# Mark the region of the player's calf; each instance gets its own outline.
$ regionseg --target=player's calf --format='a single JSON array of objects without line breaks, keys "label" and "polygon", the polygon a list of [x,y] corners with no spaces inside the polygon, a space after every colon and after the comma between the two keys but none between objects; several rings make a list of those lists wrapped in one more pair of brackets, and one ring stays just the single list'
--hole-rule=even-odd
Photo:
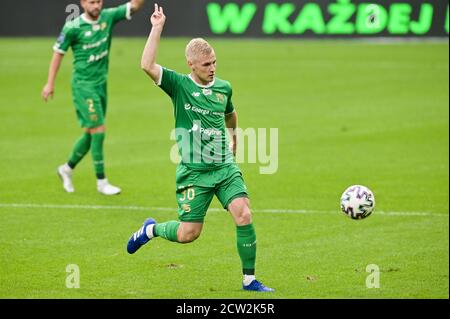
[{"label": "player's calf", "polygon": [[179,243],[189,243],[195,241],[200,235],[202,230],[203,224],[204,223],[192,223],[182,222],[177,232],[177,238]]}]

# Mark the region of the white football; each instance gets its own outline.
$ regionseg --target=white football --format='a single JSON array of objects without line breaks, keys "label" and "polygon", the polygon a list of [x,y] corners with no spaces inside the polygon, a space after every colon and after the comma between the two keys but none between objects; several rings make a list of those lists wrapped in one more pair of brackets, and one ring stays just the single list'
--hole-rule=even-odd
[{"label": "white football", "polygon": [[342,195],[340,203],[342,212],[348,216],[353,219],[363,219],[371,215],[374,210],[375,206],[375,198],[373,192],[368,188],[364,186],[360,185],[354,185],[347,188]]}]

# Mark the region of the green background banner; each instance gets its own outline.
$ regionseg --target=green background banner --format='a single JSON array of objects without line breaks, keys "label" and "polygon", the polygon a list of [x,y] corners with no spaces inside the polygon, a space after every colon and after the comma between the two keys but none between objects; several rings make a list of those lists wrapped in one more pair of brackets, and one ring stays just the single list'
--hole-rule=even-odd
[{"label": "green background banner", "polygon": [[[264,0],[244,1],[170,0],[162,0],[157,2],[163,6],[168,17],[165,32],[165,36],[196,36],[257,37],[418,37],[447,37],[449,30],[449,16],[448,1],[431,0],[425,1],[352,1],[348,0],[326,1],[284,1]],[[11,0],[1,0],[0,9],[5,14],[0,22],[0,36],[26,36],[57,35],[64,22],[75,14],[74,8],[80,3],[76,0],[32,0],[19,2]],[[118,35],[137,36],[146,35],[150,27],[148,17],[152,10],[152,2],[147,1],[145,10],[138,12],[131,23],[118,25],[117,31]],[[126,2],[122,0],[105,0],[105,8]]]}]

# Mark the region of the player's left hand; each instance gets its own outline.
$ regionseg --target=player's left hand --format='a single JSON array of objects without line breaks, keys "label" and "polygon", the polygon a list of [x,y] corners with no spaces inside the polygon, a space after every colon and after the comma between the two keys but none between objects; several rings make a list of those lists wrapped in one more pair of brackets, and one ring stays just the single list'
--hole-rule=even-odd
[{"label": "player's left hand", "polygon": [[47,102],[49,97],[51,97],[53,100],[54,89],[55,88],[51,85],[47,83],[44,87],[42,91],[41,95],[45,102]]}]

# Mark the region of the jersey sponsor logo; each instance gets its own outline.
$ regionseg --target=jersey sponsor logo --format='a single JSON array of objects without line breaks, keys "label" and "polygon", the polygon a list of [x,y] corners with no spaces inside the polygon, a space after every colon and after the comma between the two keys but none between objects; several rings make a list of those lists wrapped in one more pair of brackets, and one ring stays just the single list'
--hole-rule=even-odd
[{"label": "jersey sponsor logo", "polygon": [[108,38],[108,36],[104,37],[106,38],[101,39],[101,40],[90,44],[86,44],[82,46],[83,50],[85,50],[98,47],[102,44],[106,42],[107,42]]},{"label": "jersey sponsor logo", "polygon": [[193,126],[189,131],[189,133],[198,131],[199,127],[195,122],[193,125]]},{"label": "jersey sponsor logo", "polygon": [[223,112],[219,112],[207,110],[196,106],[192,106],[188,103],[187,102],[184,106],[184,109],[188,111],[190,111],[201,114],[202,115],[213,115],[221,117],[224,117],[224,113]]},{"label": "jersey sponsor logo", "polygon": [[[218,137],[222,136],[222,132],[223,131],[212,128],[204,128],[199,125],[196,123],[194,123],[192,127],[189,131],[189,133],[198,131],[202,134],[209,136],[218,136]],[[198,122],[200,122],[199,120]]]},{"label": "jersey sponsor logo", "polygon": [[208,115],[212,112],[209,110],[203,109],[199,107],[194,106],[190,109],[194,112],[197,113],[204,115]]},{"label": "jersey sponsor logo", "polygon": [[89,59],[88,59],[87,63],[91,63],[99,60],[102,59],[108,55],[108,50],[106,50],[101,53],[97,55],[90,55]]},{"label": "jersey sponsor logo", "polygon": [[212,128],[200,128],[200,132],[205,135],[210,136],[222,136],[222,131]]}]

